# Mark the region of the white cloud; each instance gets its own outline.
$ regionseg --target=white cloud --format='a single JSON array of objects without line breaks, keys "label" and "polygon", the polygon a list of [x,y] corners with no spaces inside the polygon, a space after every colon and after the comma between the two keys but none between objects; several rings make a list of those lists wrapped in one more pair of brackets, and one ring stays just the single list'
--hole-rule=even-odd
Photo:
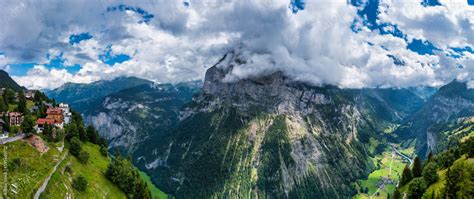
[{"label": "white cloud", "polygon": [[[5,52],[8,63],[0,59],[0,67],[4,67],[13,61],[19,62],[35,60],[39,65],[48,63],[44,55],[58,56],[61,52],[66,65],[80,64],[82,68],[74,75],[63,69],[47,69],[43,66],[36,66],[24,77],[15,77],[23,86],[39,88],[54,88],[66,82],[87,82],[124,75],[136,76],[159,82],[176,82],[203,78],[204,72],[229,50],[240,48],[239,52],[248,60],[247,64],[235,67],[227,79],[229,81],[279,70],[297,80],[318,84],[334,84],[342,87],[393,86],[398,87],[418,85],[440,85],[455,78],[467,80],[472,79],[473,55],[468,53],[459,58],[448,57],[442,51],[434,55],[420,55],[407,49],[407,41],[390,35],[382,35],[364,28],[356,34],[350,28],[357,15],[357,8],[347,4],[347,0],[331,1],[307,1],[305,10],[293,14],[288,8],[290,0],[232,1],[217,1],[213,0],[191,1],[189,7],[185,7],[182,1],[122,1],[126,5],[142,8],[156,16],[148,23],[137,23],[142,17],[134,12],[106,12],[108,7],[119,5],[114,1],[101,1],[96,4],[80,1],[53,1],[49,4],[30,1],[0,3],[6,17],[0,21],[0,26],[9,28],[0,33],[0,52]],[[423,7],[419,2],[411,3],[385,0],[381,3],[379,21],[396,24],[410,40],[414,38],[428,40],[446,52],[452,47],[473,46],[474,37],[473,24],[473,7],[464,2],[456,3],[442,1],[443,6]],[[126,54],[131,56],[130,60],[109,67],[98,58],[111,45],[111,55]],[[88,32],[94,37],[73,45],[69,45],[69,35]],[[395,65],[389,55],[396,57],[404,62],[404,66]],[[458,63],[466,66],[460,70]],[[56,80],[51,83],[48,78]]]},{"label": "white cloud", "polygon": [[69,73],[64,69],[59,70],[55,69],[48,70],[45,66],[41,65],[36,65],[30,70],[29,70],[27,75],[22,77],[15,76],[11,77],[20,84],[28,88],[34,89],[51,88],[55,88],[60,86],[67,82],[82,83],[89,83],[93,81],[97,81],[99,79],[92,76],[73,75]]}]

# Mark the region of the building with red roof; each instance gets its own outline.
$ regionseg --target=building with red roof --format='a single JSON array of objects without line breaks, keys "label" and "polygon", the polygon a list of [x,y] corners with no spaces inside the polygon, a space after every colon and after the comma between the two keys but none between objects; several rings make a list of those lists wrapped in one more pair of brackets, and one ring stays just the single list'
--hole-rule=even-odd
[{"label": "building with red roof", "polygon": [[64,117],[63,110],[59,108],[48,108],[46,112],[47,116],[46,118],[50,119],[54,119],[56,122],[57,123],[63,123],[64,121]]},{"label": "building with red roof", "polygon": [[45,118],[39,118],[36,122],[36,128],[35,126],[37,133],[42,133],[46,124],[51,125],[55,125],[57,126],[56,120],[55,119]]}]

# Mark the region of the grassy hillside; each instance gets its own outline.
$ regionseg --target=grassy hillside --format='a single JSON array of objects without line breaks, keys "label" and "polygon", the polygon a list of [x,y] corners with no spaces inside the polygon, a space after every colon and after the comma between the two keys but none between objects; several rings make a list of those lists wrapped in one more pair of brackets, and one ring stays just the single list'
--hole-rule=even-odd
[{"label": "grassy hillside", "polygon": [[[446,186],[446,180],[447,170],[449,170],[445,168],[437,171],[439,177],[438,181],[428,186],[423,195],[423,198],[437,198],[441,197],[445,190]],[[474,158],[466,158],[466,156],[464,156],[456,160],[450,168],[452,169],[454,165],[463,165],[464,167],[468,167],[473,168],[474,166]],[[407,184],[400,188],[400,192],[403,193],[407,193],[408,195],[410,184],[411,186],[411,182]]]},{"label": "grassy hillside", "polygon": [[[83,149],[90,154],[89,162],[85,164],[80,163],[78,159],[74,156],[70,155],[64,160],[53,175],[45,191],[41,196],[43,198],[64,198],[68,196],[74,198],[126,198],[125,194],[115,185],[106,178],[104,174],[110,161],[109,159],[101,154],[99,150],[99,146],[89,143],[84,143]],[[72,187],[72,179],[79,175],[79,174],[84,176],[87,180],[89,184],[85,192],[80,192],[73,188]]]},{"label": "grassy hillside", "polygon": [[474,175],[474,138],[472,137],[473,129],[472,118],[461,122],[456,125],[451,126],[449,131],[444,131],[442,134],[446,136],[442,146],[445,150],[433,156],[428,157],[423,163],[423,172],[421,177],[412,179],[408,178],[410,180],[407,184],[402,186],[399,190],[402,195],[406,194],[412,198],[442,198],[446,197],[453,198],[472,198],[467,196],[474,194],[474,182],[472,178]]},{"label": "grassy hillside", "polygon": [[[21,140],[0,146],[0,157],[7,157],[7,170],[5,170],[4,161],[0,161],[0,172],[8,174],[8,184],[10,185],[8,188],[8,196],[13,198],[14,194],[17,198],[29,198],[33,196],[36,190],[40,187],[43,180],[47,177],[51,170],[58,161],[61,153],[50,143],[50,148],[46,153],[41,153],[25,141]],[[1,187],[2,193],[4,189],[3,177],[0,189]],[[12,192],[12,189],[17,191],[17,195]],[[16,190],[13,185],[17,186]]]},{"label": "grassy hillside", "polygon": [[156,199],[167,199],[168,197],[168,195],[155,186],[152,182],[150,176],[144,172],[142,171],[140,171],[140,177],[146,182],[148,187],[152,194],[152,197]]}]

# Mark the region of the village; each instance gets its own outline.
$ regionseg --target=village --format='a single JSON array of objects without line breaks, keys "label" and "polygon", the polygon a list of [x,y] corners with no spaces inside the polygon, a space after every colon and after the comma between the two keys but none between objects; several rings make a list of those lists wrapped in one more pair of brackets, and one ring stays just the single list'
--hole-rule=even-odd
[{"label": "village", "polygon": [[[23,138],[27,134],[34,133],[41,134],[47,128],[52,127],[52,129],[62,129],[71,122],[72,114],[68,104],[62,103],[57,104],[53,101],[46,101],[47,98],[39,90],[27,90],[20,92],[15,92],[9,89],[0,88],[0,95],[7,105],[6,110],[0,112],[0,144],[17,140],[12,138],[18,137],[19,139]],[[8,102],[9,100],[14,102],[17,106],[12,108]],[[25,121],[26,114],[31,116],[27,118],[32,121]],[[37,95],[43,95],[41,96],[35,96]]]}]

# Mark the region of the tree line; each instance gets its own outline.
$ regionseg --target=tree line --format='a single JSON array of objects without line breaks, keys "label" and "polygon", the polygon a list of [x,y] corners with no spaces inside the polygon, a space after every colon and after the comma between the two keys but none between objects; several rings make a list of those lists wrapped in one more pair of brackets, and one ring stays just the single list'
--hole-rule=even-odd
[{"label": "tree line", "polygon": [[[474,164],[470,164],[465,161],[455,161],[463,157],[467,159],[474,157],[474,137],[470,137],[469,139],[443,152],[436,155],[430,153],[423,164],[422,160],[418,157],[415,158],[411,170],[407,164],[402,173],[398,188],[392,193],[393,199],[401,199],[402,197],[399,188],[406,185],[408,186],[408,198],[413,199],[423,198],[421,197],[426,196],[433,198],[447,198],[451,199],[458,198],[471,198],[474,194]],[[440,193],[433,192],[429,193],[426,193],[427,188],[432,184],[437,182],[440,178],[437,170],[447,169],[444,186]]]}]

